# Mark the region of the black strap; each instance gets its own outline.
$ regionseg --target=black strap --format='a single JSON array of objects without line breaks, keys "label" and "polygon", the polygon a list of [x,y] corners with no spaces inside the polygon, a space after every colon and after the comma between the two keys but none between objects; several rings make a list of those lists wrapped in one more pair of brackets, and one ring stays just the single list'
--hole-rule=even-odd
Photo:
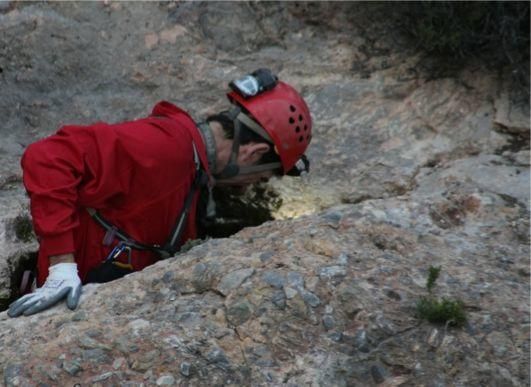
[{"label": "black strap", "polygon": [[132,238],[124,231],[115,227],[112,223],[107,220],[93,208],[86,208],[93,219],[99,224],[108,232],[114,233],[114,236],[128,246],[137,250],[154,252],[163,259],[168,258],[174,255],[178,252],[180,248],[179,243],[189,215],[193,197],[198,188],[208,184],[208,175],[201,167],[201,163],[194,143],[193,142],[194,160],[196,166],[196,170],[194,180],[185,200],[181,213],[177,219],[172,231],[167,239],[166,243],[162,246],[155,244],[152,245],[140,243]]},{"label": "black strap", "polygon": [[234,131],[232,147],[230,157],[228,162],[224,169],[219,173],[216,177],[220,179],[225,179],[233,177],[238,175],[240,167],[237,163],[237,158],[239,151],[240,144],[240,140],[241,122],[236,119],[241,110],[238,106],[236,106],[228,112],[229,118],[233,120],[234,126]]},{"label": "black strap", "polygon": [[112,232],[114,235],[114,237],[128,245],[128,246],[137,250],[146,251],[151,251],[160,255],[165,253],[164,252],[161,246],[156,244],[150,245],[141,243],[135,240],[122,230],[116,227],[99,213],[95,209],[87,208],[87,210],[93,219],[108,232]]}]

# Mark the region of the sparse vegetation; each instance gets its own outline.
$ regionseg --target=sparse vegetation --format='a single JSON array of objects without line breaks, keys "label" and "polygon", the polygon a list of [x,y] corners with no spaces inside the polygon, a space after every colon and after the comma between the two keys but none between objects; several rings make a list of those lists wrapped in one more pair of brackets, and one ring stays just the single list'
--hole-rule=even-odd
[{"label": "sparse vegetation", "polygon": [[432,297],[423,297],[417,304],[417,314],[422,318],[432,323],[447,324],[453,326],[462,326],[466,321],[466,317],[464,311],[464,306],[462,302],[458,300],[452,300],[444,298],[440,300]]},{"label": "sparse vegetation", "polygon": [[423,1],[421,2],[406,2],[393,7],[394,21],[406,35],[411,38],[412,43],[437,60],[438,71],[460,68],[471,60],[477,59],[493,69],[509,69],[516,87],[524,94],[529,96],[530,20],[530,2],[515,1],[507,2],[501,1],[485,2]]},{"label": "sparse vegetation", "polygon": [[426,286],[428,291],[431,293],[432,290],[438,278],[440,273],[441,267],[436,267],[430,266],[429,271],[429,273]]},{"label": "sparse vegetation", "polygon": [[414,37],[418,45],[425,50],[431,53],[463,58],[471,54],[479,55],[486,50],[500,50],[506,59],[516,51],[523,49],[522,55],[529,51],[529,2],[504,2],[500,1],[488,2],[482,2],[422,1],[402,4],[400,8],[404,30]]},{"label": "sparse vegetation", "polygon": [[459,300],[454,300],[446,298],[439,299],[432,294],[432,292],[440,273],[442,267],[436,267],[430,266],[426,285],[429,295],[420,299],[417,303],[416,308],[417,316],[432,323],[445,324],[452,326],[462,326],[466,321],[466,317],[464,309],[464,304]]}]

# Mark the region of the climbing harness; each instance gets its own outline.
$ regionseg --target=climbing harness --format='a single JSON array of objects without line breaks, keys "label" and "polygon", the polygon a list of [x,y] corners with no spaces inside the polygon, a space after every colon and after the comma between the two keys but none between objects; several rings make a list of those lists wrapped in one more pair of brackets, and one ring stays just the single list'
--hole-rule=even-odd
[{"label": "climbing harness", "polygon": [[[103,244],[109,246],[116,238],[120,241],[113,249],[105,259],[104,263],[111,263],[125,269],[132,269],[131,260],[131,256],[132,250],[149,251],[158,255],[162,259],[166,259],[176,254],[180,248],[179,243],[189,215],[194,195],[198,188],[208,185],[208,176],[202,167],[195,144],[192,143],[194,155],[194,162],[196,167],[194,180],[185,200],[182,210],[171,232],[164,245],[152,244],[145,244],[137,241],[122,230],[118,228],[105,218],[96,210],[92,208],[87,208],[88,212],[95,221],[107,231],[103,239]],[[117,261],[117,260],[125,251],[128,256],[128,260],[127,264]]]}]

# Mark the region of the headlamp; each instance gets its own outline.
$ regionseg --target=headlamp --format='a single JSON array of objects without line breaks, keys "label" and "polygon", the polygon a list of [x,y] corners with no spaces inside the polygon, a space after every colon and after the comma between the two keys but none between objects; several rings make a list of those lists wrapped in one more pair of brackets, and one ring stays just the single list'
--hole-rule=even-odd
[{"label": "headlamp", "polygon": [[250,74],[229,83],[230,88],[245,98],[249,98],[257,95],[263,92],[274,88],[278,82],[278,78],[268,69],[258,69]]}]

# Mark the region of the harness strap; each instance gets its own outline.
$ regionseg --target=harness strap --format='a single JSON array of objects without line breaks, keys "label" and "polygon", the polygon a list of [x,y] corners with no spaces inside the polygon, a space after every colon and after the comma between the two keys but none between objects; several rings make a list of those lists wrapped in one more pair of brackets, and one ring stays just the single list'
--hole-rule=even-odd
[{"label": "harness strap", "polygon": [[159,254],[163,251],[159,245],[149,245],[138,242],[132,238],[126,233],[112,224],[93,208],[86,208],[87,211],[96,222],[105,229],[108,233],[112,233],[117,239],[131,247],[137,250],[146,251],[151,251]]},{"label": "harness strap", "polygon": [[199,156],[195,145],[192,141],[194,156],[194,161],[196,168],[194,180],[185,200],[182,210],[164,246],[156,244],[151,245],[139,242],[130,237],[127,233],[119,229],[106,219],[93,208],[86,208],[87,211],[95,221],[107,231],[107,233],[111,233],[126,246],[142,251],[150,251],[156,253],[162,259],[168,258],[174,255],[179,249],[178,244],[182,235],[188,217],[195,192],[201,186],[208,184],[208,176],[202,168]]},{"label": "harness strap", "polygon": [[197,150],[194,143],[192,142],[194,154],[194,161],[196,165],[196,174],[190,190],[185,200],[181,214],[178,219],[166,243],[162,249],[170,254],[170,256],[175,254],[180,249],[177,246],[184,230],[186,221],[188,217],[195,192],[201,186],[208,184],[208,176],[201,168],[201,164]]}]

